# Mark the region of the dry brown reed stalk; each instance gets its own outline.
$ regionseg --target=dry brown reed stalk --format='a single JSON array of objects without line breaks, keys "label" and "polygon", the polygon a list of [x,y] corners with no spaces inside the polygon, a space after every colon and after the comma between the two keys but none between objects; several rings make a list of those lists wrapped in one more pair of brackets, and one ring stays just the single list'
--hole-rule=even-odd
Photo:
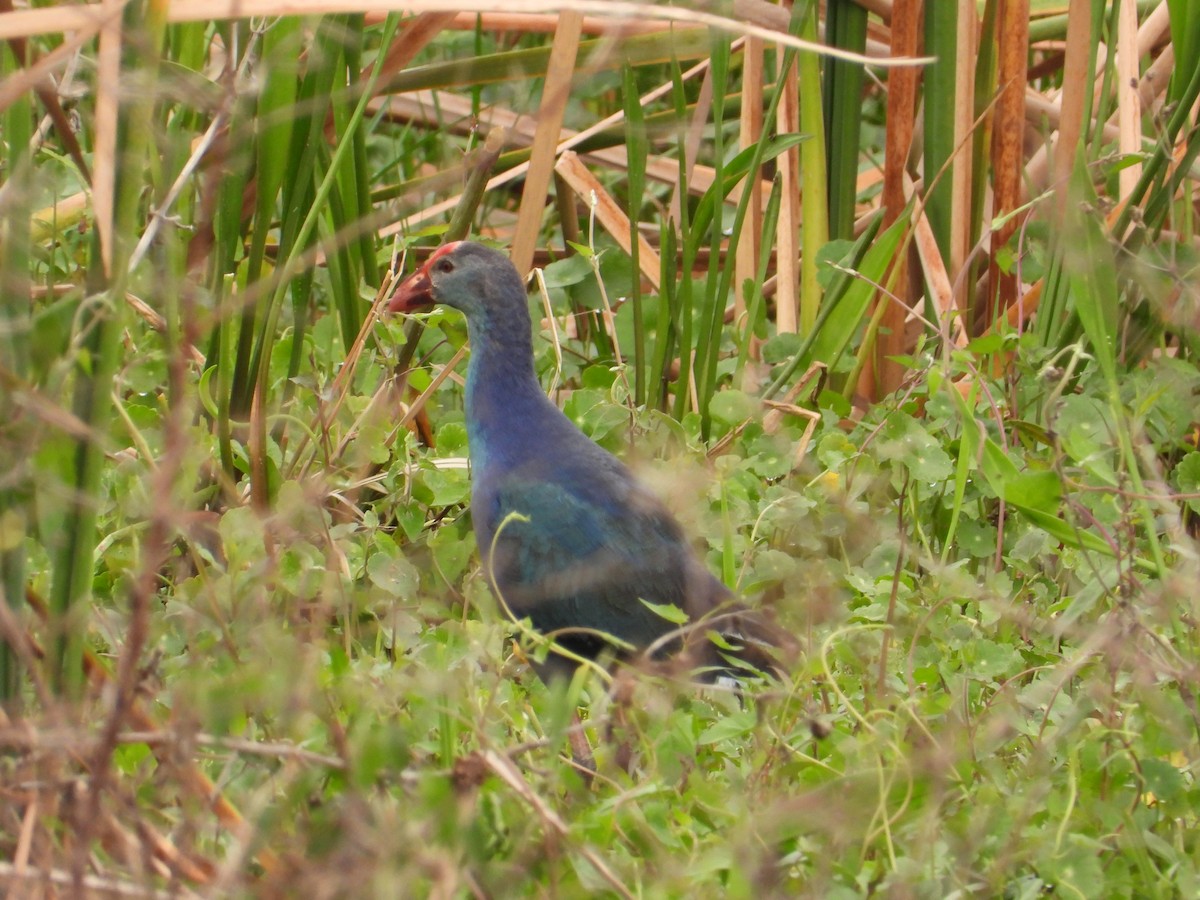
[{"label": "dry brown reed stalk", "polygon": [[[974,71],[978,54],[977,48],[979,25],[975,2],[971,0],[959,0],[957,20],[957,41],[958,53],[955,71],[954,134],[955,151],[951,173],[951,217],[948,274],[952,284],[958,284],[970,252],[971,240],[971,202],[974,173],[970,139],[975,127],[975,88]],[[958,306],[965,311],[965,296],[960,295]]]},{"label": "dry brown reed stalk", "polygon": [[[469,98],[450,93],[421,90],[405,94],[396,94],[374,100],[368,108],[373,114],[384,108],[395,120],[443,129],[463,136],[478,127],[490,130],[499,128],[505,130],[510,146],[533,146],[537,127],[531,117],[498,105],[486,106],[476,115]],[[556,152],[575,147],[604,130],[619,126],[625,117],[620,111],[583,131],[560,127]],[[674,185],[678,180],[678,162],[664,155],[656,154],[646,158],[646,178],[661,184]],[[591,163],[622,171],[629,167],[625,146],[595,148],[581,152],[581,157]],[[716,174],[712,166],[698,163],[693,167],[688,189],[693,196],[701,195],[712,186]],[[684,74],[685,81],[703,73],[708,63],[701,63]],[[769,184],[760,181],[760,193],[764,199],[769,190]],[[662,86],[651,93],[661,97]],[[642,102],[650,103],[653,98],[649,93]]]},{"label": "dry brown reed stalk", "polygon": [[[631,251],[630,237],[631,233],[629,218],[596,178],[587,169],[573,151],[564,151],[555,166],[555,170],[588,208],[594,211],[596,219],[627,254]],[[657,291],[661,278],[661,263],[659,255],[639,231],[638,238],[642,275]]]},{"label": "dry brown reed stalk", "polygon": [[[693,8],[680,8],[619,0],[509,0],[510,13],[531,14],[574,12],[620,21],[651,19],[678,25],[712,27],[734,34],[759,37],[786,46],[856,62],[884,67],[920,66],[929,60],[921,58],[868,57],[796,38],[773,26],[775,16],[766,17],[771,25],[759,24],[760,15],[724,16]],[[373,11],[405,12],[415,14],[455,12],[492,12],[493,8],[482,3],[459,0],[377,0],[371,4],[360,0],[177,0],[167,7],[167,21],[173,23],[235,19],[332,14],[357,14]],[[72,32],[109,21],[124,5],[123,0],[108,0],[98,3],[17,11],[0,16],[0,39]],[[744,0],[753,8],[768,5]]]},{"label": "dry brown reed stalk", "polygon": [[[1033,123],[1048,121],[1053,129],[1045,142],[1029,159],[1025,167],[1026,200],[1031,192],[1064,186],[1075,159],[1075,151],[1084,127],[1083,117],[1085,97],[1090,95],[1093,106],[1098,102],[1105,72],[1103,60],[1106,55],[1103,45],[1099,47],[1100,60],[1095,73],[1087,65],[1091,35],[1091,9],[1086,0],[1071,0],[1061,61],[1063,87],[1043,94],[1029,87],[1026,93],[1027,117]],[[1120,123],[1120,117],[1134,108],[1127,100],[1102,126],[1093,119],[1086,124],[1090,129],[1100,127],[1106,140],[1121,143],[1123,153],[1141,153],[1143,148],[1139,125],[1141,115],[1153,107],[1166,89],[1174,59],[1173,46],[1160,44],[1169,34],[1168,5],[1163,1],[1136,28],[1132,51],[1126,46],[1125,58],[1137,66],[1142,58],[1161,48],[1142,74],[1136,75],[1138,112],[1134,125]],[[1053,174],[1048,181],[1047,170],[1052,167]],[[1139,134],[1135,148],[1132,137]]]},{"label": "dry brown reed stalk", "polygon": [[[969,340],[961,312],[955,301],[951,280],[925,210],[922,206],[914,216],[913,237],[926,285],[934,301],[934,307],[938,315],[937,327],[947,353],[951,347],[964,348]],[[912,180],[905,177],[906,195],[912,196]]]},{"label": "dry brown reed stalk", "polygon": [[[796,333],[799,329],[800,243],[800,149],[792,147],[780,157],[781,200],[776,236],[776,325],[779,333]],[[777,115],[777,133],[797,133],[800,127],[798,69],[794,58],[789,69],[778,73],[784,84]]]},{"label": "dry brown reed stalk", "polygon": [[18,900],[28,897],[73,896],[76,891],[83,891],[86,897],[139,898],[150,898],[156,900],[178,897],[191,898],[198,895],[185,889],[163,890],[153,890],[127,880],[88,874],[78,878],[73,872],[57,868],[40,868],[21,866],[0,861],[0,882],[9,885],[8,897]]},{"label": "dry brown reed stalk", "polygon": [[98,233],[105,276],[111,279],[115,248],[114,223],[117,168],[117,143],[122,33],[119,10],[124,4],[118,0],[106,0],[102,5],[102,24],[99,29],[99,40],[97,54],[97,80],[95,110],[94,166],[92,186],[92,203],[94,214],[94,225]]},{"label": "dry brown reed stalk", "polygon": [[993,234],[988,269],[988,293],[983,299],[983,324],[991,323],[1000,310],[1006,310],[1017,298],[1017,286],[1014,274],[1001,270],[997,260],[998,254],[1016,232],[1022,219],[1015,212],[1021,205],[1022,183],[1024,166],[1025,96],[1027,76],[1029,0],[1000,0],[997,13],[998,56],[997,80],[998,94],[992,130],[991,166],[993,181],[993,218],[1009,216]]},{"label": "dry brown reed stalk", "polygon": [[1063,73],[1063,86],[1060,99],[1063,112],[1057,134],[1057,140],[1046,146],[1053,149],[1054,184],[1063,191],[1074,163],[1076,149],[1082,133],[1085,92],[1089,85],[1086,75],[1091,25],[1090,18],[1090,5],[1088,0],[1071,0],[1068,16],[1068,24]]},{"label": "dry brown reed stalk", "polygon": [[[423,223],[436,220],[458,206],[462,195],[456,195],[448,199],[432,205],[404,219],[380,230],[380,237],[386,237],[399,233]],[[619,111],[608,116],[589,127],[562,140],[555,149],[555,155],[559,156],[607,129],[623,123],[624,113]],[[517,180],[527,173],[529,166],[528,162],[522,162],[492,177],[486,184],[486,191],[494,191]],[[637,101],[644,105],[664,96],[671,90],[671,83],[666,83],[646,93]],[[707,71],[708,61],[703,61],[684,72],[681,78],[686,81]]]},{"label": "dry brown reed stalk", "polygon": [[576,67],[576,60],[584,17],[577,13],[567,12],[560,16],[559,25],[555,32],[545,78],[532,148],[510,253],[511,259],[518,271],[523,273],[529,270],[541,230],[542,216],[554,170],[555,149],[561,138],[561,129]]},{"label": "dry brown reed stalk", "polygon": [[[1116,86],[1118,127],[1119,131],[1118,145],[1120,152],[1131,156],[1139,153],[1142,145],[1141,125],[1142,107],[1139,89],[1139,78],[1140,54],[1137,47],[1138,28],[1136,0],[1119,0],[1117,28]],[[1141,176],[1142,167],[1140,163],[1134,162],[1122,168],[1118,174],[1119,198],[1131,195]]]},{"label": "dry brown reed stalk", "polygon": [[[916,97],[919,75],[915,69],[903,69],[890,73],[888,83],[883,190],[881,196],[885,228],[897,220],[907,205],[904,184],[915,129]],[[874,352],[867,356],[858,385],[859,393],[872,399],[889,394],[901,385],[906,370],[891,358],[907,352],[905,311],[902,305],[888,302],[885,298],[877,297],[875,303],[885,305],[874,338]],[[900,54],[917,51],[921,8],[920,0],[895,0],[891,23],[892,54]],[[901,252],[894,261],[886,283],[896,285],[907,307],[913,303],[909,293],[905,254]]]}]

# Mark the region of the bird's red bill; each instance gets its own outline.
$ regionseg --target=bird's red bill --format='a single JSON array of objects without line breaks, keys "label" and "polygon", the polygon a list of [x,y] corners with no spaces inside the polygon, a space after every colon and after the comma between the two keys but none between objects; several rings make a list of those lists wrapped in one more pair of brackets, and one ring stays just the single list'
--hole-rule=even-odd
[{"label": "bird's red bill", "polygon": [[390,313],[406,312],[433,304],[430,269],[437,260],[456,249],[461,242],[451,242],[438,247],[421,267],[401,283],[389,301],[387,308]]},{"label": "bird's red bill", "polygon": [[389,301],[387,307],[389,313],[406,312],[426,306],[432,305],[432,287],[428,272],[428,263],[415,272],[403,281],[396,290]]}]

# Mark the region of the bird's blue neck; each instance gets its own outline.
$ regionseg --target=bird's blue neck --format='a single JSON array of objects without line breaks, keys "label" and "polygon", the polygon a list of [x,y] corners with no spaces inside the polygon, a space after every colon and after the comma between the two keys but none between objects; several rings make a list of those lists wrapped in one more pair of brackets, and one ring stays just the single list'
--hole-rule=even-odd
[{"label": "bird's blue neck", "polygon": [[470,458],[477,477],[490,465],[506,467],[516,464],[529,450],[548,418],[557,414],[557,410],[544,394],[534,371],[530,319],[526,316],[512,316],[498,321],[468,322],[471,351],[466,378],[465,409],[470,441]]}]

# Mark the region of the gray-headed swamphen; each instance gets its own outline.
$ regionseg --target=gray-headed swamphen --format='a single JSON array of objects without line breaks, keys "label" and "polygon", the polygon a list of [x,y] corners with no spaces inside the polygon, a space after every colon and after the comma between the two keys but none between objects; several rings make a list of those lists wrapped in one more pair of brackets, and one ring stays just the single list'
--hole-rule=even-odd
[{"label": "gray-headed swamphen", "polygon": [[[528,298],[518,271],[502,253],[477,243],[459,241],[442,246],[398,287],[387,308],[395,313],[442,303],[466,315],[471,351],[466,380],[465,408],[472,476],[471,513],[482,560],[508,609],[573,653],[592,659],[604,653],[608,634],[627,645],[620,657],[651,649],[656,657],[672,654],[707,677],[739,668],[725,657],[732,655],[760,670],[773,665],[767,646],[789,646],[793,641],[766,618],[735,603],[729,590],[707,570],[664,505],[634,478],[624,464],[584,435],[545,395],[535,375]],[[544,678],[573,671],[573,662],[552,653],[539,671]],[[686,613],[690,624],[681,630],[646,604],[671,605]],[[738,651],[721,650],[707,637],[710,630],[722,634]]]}]

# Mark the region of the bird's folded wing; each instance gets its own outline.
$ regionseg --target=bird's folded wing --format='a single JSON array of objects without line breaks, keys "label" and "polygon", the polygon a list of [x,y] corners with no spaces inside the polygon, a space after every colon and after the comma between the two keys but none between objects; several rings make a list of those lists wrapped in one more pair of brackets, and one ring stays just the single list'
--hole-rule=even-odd
[{"label": "bird's folded wing", "polygon": [[531,615],[542,630],[572,626],[600,630],[637,645],[645,645],[675,627],[641,601],[685,608],[686,572],[689,552],[674,521],[654,498],[632,485],[621,495],[599,497],[556,481],[514,478],[497,487],[483,508],[473,512],[487,516],[483,538],[495,535],[494,546],[481,548],[504,598],[517,616]]}]

